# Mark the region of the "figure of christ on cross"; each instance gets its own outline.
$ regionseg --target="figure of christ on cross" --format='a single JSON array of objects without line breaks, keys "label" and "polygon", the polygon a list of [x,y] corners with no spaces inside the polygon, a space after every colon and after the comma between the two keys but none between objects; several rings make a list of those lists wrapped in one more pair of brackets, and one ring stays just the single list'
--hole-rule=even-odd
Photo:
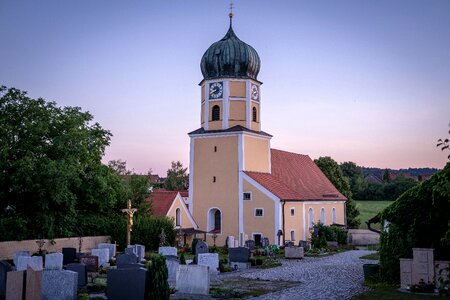
[{"label": "figure of christ on cross", "polygon": [[127,209],[122,209],[121,211],[127,214],[127,229],[126,246],[130,245],[131,235],[132,228],[133,224],[133,217],[134,213],[138,210],[135,208],[131,208],[131,200],[128,200],[128,205]]}]

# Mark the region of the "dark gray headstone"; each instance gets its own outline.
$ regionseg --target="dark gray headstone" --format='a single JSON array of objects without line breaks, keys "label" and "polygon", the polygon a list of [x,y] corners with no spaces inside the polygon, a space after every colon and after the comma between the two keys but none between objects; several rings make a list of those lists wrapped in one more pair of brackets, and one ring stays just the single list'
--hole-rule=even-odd
[{"label": "dark gray headstone", "polygon": [[134,269],[145,268],[145,265],[140,263],[132,263],[128,264],[122,264],[116,268],[123,269]]},{"label": "dark gray headstone", "polygon": [[12,266],[6,261],[0,261],[0,300],[1,298],[6,296],[6,288],[7,272],[13,271],[12,270]]},{"label": "dark gray headstone", "polygon": [[246,263],[249,261],[250,255],[250,249],[245,247],[238,247],[234,248],[230,248],[228,249],[229,255],[229,261],[232,262],[242,262]]},{"label": "dark gray headstone", "polygon": [[285,241],[285,242],[284,246],[287,247],[291,247],[295,246],[294,242],[290,241]]},{"label": "dark gray headstone", "polygon": [[87,272],[86,265],[82,263],[71,263],[67,265],[67,270],[75,272],[77,272],[78,276],[78,287],[82,287],[86,286],[87,282]]},{"label": "dark gray headstone", "polygon": [[138,261],[138,257],[133,253],[125,253],[127,254],[122,254],[117,256],[116,259],[116,263],[118,268],[120,268],[122,265],[129,264],[137,263]]},{"label": "dark gray headstone", "polygon": [[196,255],[204,253],[209,253],[209,249],[207,244],[203,241],[202,240],[198,240],[196,246],[195,253]]},{"label": "dark gray headstone", "polygon": [[87,272],[98,272],[98,265],[99,267],[98,260],[98,256],[84,256],[79,258],[80,262],[86,265]]},{"label": "dark gray headstone", "polygon": [[268,247],[270,245],[269,238],[265,237],[264,236],[261,240],[261,246],[264,247]]},{"label": "dark gray headstone", "polygon": [[255,241],[253,240],[248,240],[246,241],[245,242],[245,247],[249,248],[250,250],[254,250],[255,248]]},{"label": "dark gray headstone", "polygon": [[144,300],[148,292],[148,274],[147,270],[142,268],[136,269],[108,269],[107,281],[108,283],[107,287],[107,291],[108,299],[113,300],[131,299],[136,300]]},{"label": "dark gray headstone", "polygon": [[76,248],[62,248],[63,260],[63,265],[68,265],[66,264],[72,263],[75,261],[76,257]]}]

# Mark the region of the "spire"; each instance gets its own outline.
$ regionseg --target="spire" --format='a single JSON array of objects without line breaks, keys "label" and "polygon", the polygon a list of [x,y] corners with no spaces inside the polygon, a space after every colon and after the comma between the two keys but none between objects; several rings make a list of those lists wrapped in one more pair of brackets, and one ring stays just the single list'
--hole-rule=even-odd
[{"label": "spire", "polygon": [[232,19],[234,15],[233,12],[233,4],[231,0],[230,3],[230,11],[229,15],[230,21],[230,29],[232,26]]}]

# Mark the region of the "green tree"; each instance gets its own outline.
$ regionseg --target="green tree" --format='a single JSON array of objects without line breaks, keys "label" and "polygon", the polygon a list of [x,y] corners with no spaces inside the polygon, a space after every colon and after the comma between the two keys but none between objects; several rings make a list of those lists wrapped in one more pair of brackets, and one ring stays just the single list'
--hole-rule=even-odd
[{"label": "green tree", "polygon": [[[26,93],[17,89],[1,86],[0,92],[0,239],[5,240],[43,237],[48,238],[76,235],[101,228],[102,232],[95,232],[99,234],[105,233],[112,218],[105,218],[109,213],[115,211],[124,194],[124,191],[119,179],[111,169],[101,164],[101,158],[104,153],[105,147],[109,145],[111,134],[97,123],[93,121],[93,116],[77,107],[58,107],[55,102],[48,102],[41,98],[37,99],[29,98]],[[88,219],[93,223],[85,224],[85,217],[94,214],[101,219]]]},{"label": "green tree", "polygon": [[347,198],[346,207],[347,226],[351,228],[358,228],[360,221],[358,218],[359,212],[356,205],[352,199],[352,193],[350,187],[349,178],[344,175],[342,170],[339,166],[337,162],[330,157],[320,157],[319,159],[313,160],[316,164],[322,171],[325,175],[338,190]]},{"label": "green tree", "polygon": [[385,169],[383,175],[383,182],[388,183],[391,181],[390,174],[388,169]]},{"label": "green tree", "polygon": [[350,189],[352,193],[353,198],[358,199],[360,199],[361,195],[364,191],[367,188],[368,184],[364,179],[363,175],[362,168],[358,166],[353,162],[345,162],[339,165],[345,177],[349,178]]},{"label": "green tree", "polygon": [[177,162],[173,161],[172,160],[171,167],[167,172],[167,177],[165,181],[164,187],[168,190],[183,190],[187,188],[188,186],[188,181],[187,168],[183,168],[182,162],[178,161]]},{"label": "green tree", "polygon": [[[446,139],[440,139],[438,140],[438,144],[436,146],[441,148],[442,151],[447,150],[449,150],[450,152],[449,138],[444,138]],[[449,153],[448,158],[450,161],[450,155]],[[448,133],[450,134],[450,129]],[[450,127],[450,124],[449,125]]]}]

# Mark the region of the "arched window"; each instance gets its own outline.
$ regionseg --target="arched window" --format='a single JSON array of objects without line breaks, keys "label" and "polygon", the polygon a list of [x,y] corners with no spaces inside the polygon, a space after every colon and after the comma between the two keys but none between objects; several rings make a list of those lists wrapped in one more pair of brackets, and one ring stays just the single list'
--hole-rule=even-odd
[{"label": "arched window", "polygon": [[320,222],[323,224],[325,224],[326,220],[325,219],[325,209],[323,208],[321,208]]},{"label": "arched window", "polygon": [[216,208],[213,208],[209,210],[208,217],[208,232],[213,233],[220,234],[221,232],[221,225],[222,219],[221,212],[220,210]]},{"label": "arched window", "polygon": [[256,107],[253,107],[252,112],[252,113],[253,119],[252,117],[253,122],[257,122],[257,111]]},{"label": "arched window", "polygon": [[336,223],[336,210],[333,206],[332,211],[332,222],[333,224]]},{"label": "arched window", "polygon": [[181,226],[181,212],[180,208],[177,208],[176,211],[176,220],[175,225],[177,226]]},{"label": "arched window", "polygon": [[212,121],[216,121],[220,120],[220,107],[218,105],[214,105],[212,109]]},{"label": "arched window", "polygon": [[308,226],[309,228],[313,228],[313,209],[311,208],[309,208],[308,215]]}]

